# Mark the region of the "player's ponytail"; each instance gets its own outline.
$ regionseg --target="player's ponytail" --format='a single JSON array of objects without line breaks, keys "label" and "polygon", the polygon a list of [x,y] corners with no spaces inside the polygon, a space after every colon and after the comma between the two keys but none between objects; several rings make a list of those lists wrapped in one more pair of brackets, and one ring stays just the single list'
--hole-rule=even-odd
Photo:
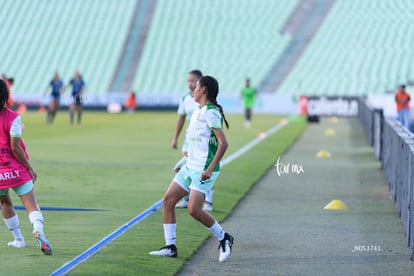
[{"label": "player's ponytail", "polygon": [[7,85],[4,80],[0,79],[0,112],[6,106],[8,106],[9,90],[8,86]]},{"label": "player's ponytail", "polygon": [[224,114],[222,106],[217,102],[217,98],[219,91],[219,86],[218,82],[214,77],[208,76],[203,76],[199,81],[200,86],[205,86],[207,89],[207,97],[210,101],[212,103],[218,108],[222,116],[226,126],[228,130],[229,129],[229,125]]}]

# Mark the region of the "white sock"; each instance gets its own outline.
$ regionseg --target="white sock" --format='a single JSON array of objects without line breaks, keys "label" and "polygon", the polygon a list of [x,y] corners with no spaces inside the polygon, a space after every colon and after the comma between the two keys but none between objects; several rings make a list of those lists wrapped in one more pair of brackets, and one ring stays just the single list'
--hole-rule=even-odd
[{"label": "white sock", "polygon": [[208,203],[212,204],[213,200],[213,198],[214,190],[212,190],[208,192],[205,197],[205,201]]},{"label": "white sock", "polygon": [[163,224],[164,230],[164,235],[166,243],[166,245],[176,244],[176,225],[175,223],[173,224]]},{"label": "white sock", "polygon": [[29,215],[29,219],[34,229],[40,231],[42,234],[43,232],[43,216],[41,212],[39,211],[32,211]]},{"label": "white sock", "polygon": [[225,232],[224,231],[220,224],[216,221],[215,222],[209,229],[212,234],[220,241],[224,239]]},{"label": "white sock", "polygon": [[19,221],[17,213],[16,215],[10,218],[6,219],[4,217],[4,221],[6,225],[11,232],[15,239],[16,240],[24,240],[19,224]]}]

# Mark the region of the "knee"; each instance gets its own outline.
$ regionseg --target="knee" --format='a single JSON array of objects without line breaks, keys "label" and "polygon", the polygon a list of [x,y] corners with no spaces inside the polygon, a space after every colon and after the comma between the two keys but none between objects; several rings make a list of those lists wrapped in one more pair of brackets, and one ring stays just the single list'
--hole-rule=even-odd
[{"label": "knee", "polygon": [[174,207],[176,203],[175,201],[176,201],[172,196],[167,194],[167,195],[164,196],[163,201],[163,206],[168,208],[169,207]]},{"label": "knee", "polygon": [[198,220],[200,216],[200,214],[202,211],[202,209],[200,208],[194,207],[196,206],[190,206],[190,205],[186,208],[188,208],[188,213],[194,218]]}]

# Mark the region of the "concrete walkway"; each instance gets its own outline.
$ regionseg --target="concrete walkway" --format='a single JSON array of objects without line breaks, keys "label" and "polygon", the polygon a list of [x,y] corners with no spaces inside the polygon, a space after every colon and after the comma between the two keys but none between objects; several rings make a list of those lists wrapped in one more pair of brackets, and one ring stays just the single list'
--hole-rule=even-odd
[{"label": "concrete walkway", "polygon": [[[380,164],[374,157],[373,150],[368,145],[362,129],[357,119],[343,119],[333,120],[325,117],[319,124],[310,124],[296,144],[284,155],[279,159],[284,165],[271,169],[223,223],[224,228],[235,236],[232,257],[224,264],[218,262],[218,242],[213,237],[186,263],[179,275],[414,275],[414,263],[410,261],[410,251],[394,203],[389,198],[388,187],[380,168]],[[339,199],[348,206],[348,210],[325,210],[324,207],[334,199]],[[319,158],[315,155],[322,150],[328,151],[332,157]]]}]

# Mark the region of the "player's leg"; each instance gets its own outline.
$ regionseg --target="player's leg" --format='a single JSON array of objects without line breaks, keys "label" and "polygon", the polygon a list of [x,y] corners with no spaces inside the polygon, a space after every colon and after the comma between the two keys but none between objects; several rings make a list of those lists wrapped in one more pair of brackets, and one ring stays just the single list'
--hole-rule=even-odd
[{"label": "player's leg", "polygon": [[213,202],[214,188],[206,194],[205,199],[203,206],[203,210],[206,211],[210,212],[213,211]]},{"label": "player's leg", "polygon": [[35,195],[33,188],[33,181],[28,182],[15,188],[14,189],[16,193],[20,198],[28,214],[29,219],[33,227],[33,237],[38,241],[38,245],[42,252],[46,255],[52,255],[52,248],[48,240],[45,235],[44,230],[44,219],[36,200]]},{"label": "player's leg", "polygon": [[[186,136],[183,143],[181,155],[182,157],[176,164],[173,169],[176,173],[185,165],[186,165],[187,156],[188,152],[188,141],[187,136]],[[187,208],[189,195],[187,194],[177,203],[175,207],[178,208]]]},{"label": "player's leg", "polygon": [[82,110],[82,106],[80,102],[76,104],[77,116],[77,124],[81,124]]},{"label": "player's leg", "polygon": [[3,219],[7,227],[13,235],[14,240],[7,243],[9,247],[21,248],[25,248],[25,241],[20,228],[18,216],[15,211],[10,197],[8,192],[8,188],[0,191],[0,203],[1,203]]},{"label": "player's leg", "polygon": [[74,122],[74,117],[75,107],[75,103],[71,103],[69,107],[70,119],[70,124],[73,124]]},{"label": "player's leg", "polygon": [[171,257],[178,257],[178,251],[176,245],[176,227],[175,206],[178,201],[184,196],[188,193],[189,180],[188,171],[185,165],[175,176],[163,198],[163,226],[165,242],[166,245],[158,250],[149,252],[151,253],[148,254],[153,255]]},{"label": "player's leg", "polygon": [[[191,183],[190,188],[191,190],[189,199],[188,210],[191,216],[207,227],[212,234],[219,240],[219,261],[222,262],[226,261],[230,257],[234,238],[230,234],[225,232],[221,225],[216,221],[214,217],[207,212],[202,209],[203,204],[205,200],[205,195],[212,189],[217,178],[220,172],[214,172],[211,177],[207,180],[203,181],[195,181]],[[200,177],[192,177],[192,179],[200,179]]]},{"label": "player's leg", "polygon": [[251,109],[248,107],[246,107],[245,110],[245,127],[248,128],[250,127],[251,113]]},{"label": "player's leg", "polygon": [[59,108],[59,100],[57,99],[53,99],[52,103],[53,107],[52,117],[51,120],[53,122],[55,118],[57,112]]},{"label": "player's leg", "polygon": [[52,121],[53,105],[53,101],[52,98],[49,102],[46,116],[46,121],[47,123],[51,123]]}]

